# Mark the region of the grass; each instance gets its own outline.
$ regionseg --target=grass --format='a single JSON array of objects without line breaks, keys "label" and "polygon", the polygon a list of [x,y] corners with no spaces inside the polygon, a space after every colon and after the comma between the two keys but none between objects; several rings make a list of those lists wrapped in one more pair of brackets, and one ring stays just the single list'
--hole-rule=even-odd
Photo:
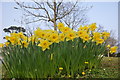
[{"label": "grass", "polygon": [[2,77],[2,63],[0,61],[0,80]]},{"label": "grass", "polygon": [[101,63],[102,63],[101,67],[106,67],[104,68],[108,67],[113,68],[115,67],[116,68],[120,67],[120,63],[118,63],[119,59],[119,57],[104,57]]},{"label": "grass", "polygon": [[[88,76],[91,76],[93,78],[117,78],[120,76],[118,75],[119,73],[118,69],[120,69],[120,63],[118,61],[120,58],[118,57],[104,57],[102,61],[100,62],[102,63],[100,68],[98,69],[94,69],[91,71],[91,75]],[[2,75],[2,66],[0,62],[0,75]],[[87,76],[87,75],[86,74],[86,76]]]},{"label": "grass", "polygon": [[118,57],[104,57],[102,61],[101,62],[101,68],[95,70],[93,76],[91,77],[98,78],[118,78],[119,77],[118,73],[119,75],[120,63],[118,61],[120,58]]}]

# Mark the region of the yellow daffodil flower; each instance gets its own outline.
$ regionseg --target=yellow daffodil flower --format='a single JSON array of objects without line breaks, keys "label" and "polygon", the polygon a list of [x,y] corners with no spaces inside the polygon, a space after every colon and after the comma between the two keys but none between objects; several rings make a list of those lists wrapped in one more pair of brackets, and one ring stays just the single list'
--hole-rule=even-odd
[{"label": "yellow daffodil flower", "polygon": [[5,39],[8,40],[11,38],[9,36],[5,36]]},{"label": "yellow daffodil flower", "polygon": [[59,35],[59,39],[60,41],[64,41],[65,38],[65,34],[64,33],[60,33]]},{"label": "yellow daffodil flower", "polygon": [[52,33],[49,38],[51,42],[55,42],[58,43],[59,42],[59,38],[58,34],[54,33]]},{"label": "yellow daffodil flower", "polygon": [[79,31],[84,30],[81,24],[80,27],[78,29]]},{"label": "yellow daffodil flower", "polygon": [[96,23],[92,23],[94,24],[89,25],[89,27],[91,31],[95,31],[96,27],[97,29]]},{"label": "yellow daffodil flower", "polygon": [[59,30],[63,28],[64,28],[64,24],[60,22],[59,21],[58,25],[57,25]]},{"label": "yellow daffodil flower", "polygon": [[110,45],[107,45],[107,48],[110,48]]},{"label": "yellow daffodil flower", "polygon": [[66,39],[67,41],[70,40],[74,40],[72,39],[76,38],[76,34],[73,32],[71,31],[67,33],[66,35]]},{"label": "yellow daffodil flower", "polygon": [[5,44],[7,47],[10,43],[9,42],[5,42]]},{"label": "yellow daffodil flower", "polygon": [[0,43],[0,48],[1,48],[5,45],[3,43]]},{"label": "yellow daffodil flower", "polygon": [[43,52],[44,51],[47,49],[51,49],[49,47],[51,44],[52,43],[47,40],[40,40],[40,44],[39,42],[38,46],[42,47]]},{"label": "yellow daffodil flower", "polygon": [[88,31],[89,29],[89,27],[87,26],[83,26],[85,27],[79,26],[81,27],[77,30],[81,31],[80,30],[84,31]]},{"label": "yellow daffodil flower", "polygon": [[115,53],[116,52],[118,47],[116,46],[114,46],[110,48],[110,53]]},{"label": "yellow daffodil flower", "polygon": [[78,31],[77,34],[79,37],[83,37],[85,33],[86,34],[88,33],[85,31],[80,30],[82,31]]},{"label": "yellow daffodil flower", "polygon": [[100,44],[101,44],[105,41],[102,39],[97,39],[96,43],[97,41],[97,45]]},{"label": "yellow daffodil flower", "polygon": [[93,41],[99,40],[101,37],[102,36],[101,33],[97,32],[93,32]]},{"label": "yellow daffodil flower", "polygon": [[88,35],[90,34],[84,34],[82,37],[83,41],[88,41],[92,38]]},{"label": "yellow daffodil flower", "polygon": [[66,33],[72,30],[73,29],[71,29],[68,27],[63,27],[63,29],[62,27],[60,31],[63,31],[61,32]]},{"label": "yellow daffodil flower", "polygon": [[29,43],[25,41],[22,41],[22,45],[27,48]]},{"label": "yellow daffodil flower", "polygon": [[105,41],[108,37],[110,37],[110,33],[106,32],[102,32],[102,35]]},{"label": "yellow daffodil flower", "polygon": [[11,36],[10,39],[10,43],[11,41],[12,45],[16,44],[18,42],[18,38],[14,36]]}]

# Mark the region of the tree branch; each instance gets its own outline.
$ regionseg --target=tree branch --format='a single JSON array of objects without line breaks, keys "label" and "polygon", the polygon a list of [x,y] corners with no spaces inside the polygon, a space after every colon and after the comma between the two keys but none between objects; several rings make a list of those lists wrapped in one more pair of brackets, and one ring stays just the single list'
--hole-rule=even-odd
[{"label": "tree branch", "polygon": [[37,22],[42,20],[45,21],[49,21],[45,19],[39,19],[37,20],[32,21],[25,23],[27,24],[34,23],[32,22]]},{"label": "tree branch", "polygon": [[75,4],[68,12],[64,13],[62,17],[58,17],[57,19],[61,19],[67,15],[71,13],[76,6],[77,2]]},{"label": "tree branch", "polygon": [[46,2],[50,9],[51,8],[53,11],[54,9],[50,3],[48,2]]},{"label": "tree branch", "polygon": [[50,18],[49,12],[45,9],[47,8],[41,6],[41,4],[37,2],[34,0],[33,0],[36,4],[40,6],[40,8],[44,10],[46,13],[49,20],[47,20],[52,22],[54,21]]},{"label": "tree branch", "polygon": [[58,13],[59,7],[62,3],[63,0],[60,2],[59,3],[57,7],[57,15]]}]

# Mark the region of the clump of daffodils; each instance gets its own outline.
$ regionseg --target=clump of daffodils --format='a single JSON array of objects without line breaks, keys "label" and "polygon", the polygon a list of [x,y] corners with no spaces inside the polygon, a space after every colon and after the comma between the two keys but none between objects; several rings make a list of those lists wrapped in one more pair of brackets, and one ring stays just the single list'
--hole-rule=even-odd
[{"label": "clump of daffodils", "polygon": [[10,36],[6,36],[5,39],[8,40],[4,43],[0,43],[0,47],[4,47],[1,50],[1,54],[4,60],[3,63],[5,64],[4,66],[6,69],[7,76],[11,78],[15,77],[15,78],[19,77],[28,78],[45,78],[49,77],[52,78],[61,77],[70,78],[83,76],[87,76],[92,69],[95,68],[99,67],[102,57],[107,49],[111,54],[116,52],[117,50],[117,46],[106,45],[105,41],[110,37],[110,33],[106,32],[97,32],[97,27],[96,23],[90,24],[91,25],[80,26],[77,31],[73,30],[62,23],[58,23],[57,25],[58,31],[50,30],[43,30],[39,28],[35,30],[33,35],[29,36],[24,35],[22,32],[16,33],[11,33]]},{"label": "clump of daffodils", "polygon": [[[84,26],[80,26],[78,29],[78,31],[75,31],[68,27],[67,27],[62,23],[58,23],[57,28],[58,26],[58,28],[61,33],[58,32],[53,30],[41,30],[39,27],[38,29],[34,31],[34,35],[33,35],[30,37],[25,36],[22,32],[18,33],[11,33],[10,36],[6,36],[5,39],[8,41],[3,44],[0,44],[0,47],[12,45],[18,45],[22,47],[26,47],[26,49],[29,45],[31,41],[34,46],[34,44],[42,48],[42,51],[44,51],[48,49],[50,49],[50,47],[48,47],[54,43],[56,43],[72,40],[73,42],[75,38],[80,38],[84,41],[82,42],[89,42],[91,41],[96,43],[96,45],[99,45],[104,43],[106,39],[110,37],[110,33],[106,32],[97,32],[95,31],[97,27],[96,24],[97,23],[95,23],[88,25]],[[109,47],[110,49],[110,53],[115,53],[117,49],[117,47],[115,46],[110,48],[110,45]]]}]

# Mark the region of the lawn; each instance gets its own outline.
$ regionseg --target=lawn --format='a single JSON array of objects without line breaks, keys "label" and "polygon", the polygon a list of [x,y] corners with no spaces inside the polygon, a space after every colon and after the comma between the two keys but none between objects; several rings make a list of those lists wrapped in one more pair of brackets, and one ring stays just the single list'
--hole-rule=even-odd
[{"label": "lawn", "polygon": [[2,63],[0,61],[0,78],[1,80],[2,72]]},{"label": "lawn", "polygon": [[120,58],[118,57],[104,57],[102,61],[101,60],[102,65],[101,63],[101,68],[94,71],[97,72],[92,76],[95,78],[118,78],[119,76],[118,77],[119,71],[118,71],[120,68],[120,63],[118,62]]},{"label": "lawn", "polygon": [[[97,69],[93,69],[93,72],[92,70],[90,75],[86,75],[86,78],[88,76],[94,78],[118,78],[119,77],[118,74],[119,74],[118,69],[120,69],[120,63],[118,61],[120,58],[118,57],[104,57],[102,61],[101,60],[102,65],[101,63],[101,68]],[[2,73],[2,66],[0,62],[0,77]]]}]

